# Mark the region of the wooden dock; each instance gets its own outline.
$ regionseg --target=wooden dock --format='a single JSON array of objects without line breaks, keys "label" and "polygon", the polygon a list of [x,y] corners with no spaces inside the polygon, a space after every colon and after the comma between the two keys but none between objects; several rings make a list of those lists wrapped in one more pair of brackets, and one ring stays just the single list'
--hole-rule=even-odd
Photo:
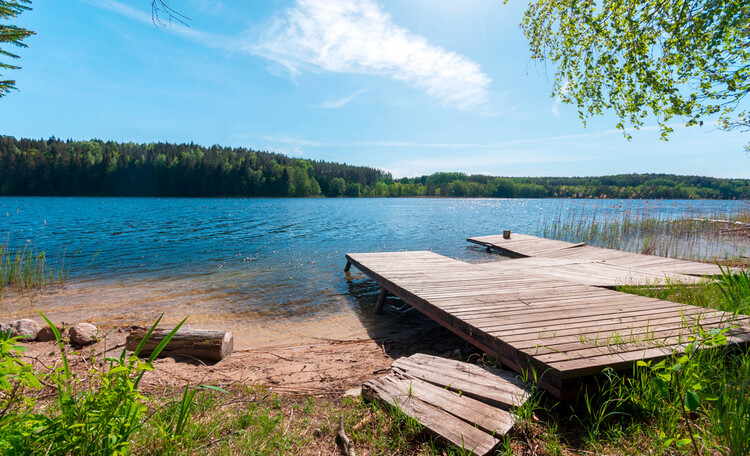
[{"label": "wooden dock", "polygon": [[474,345],[499,359],[506,365],[519,372],[534,368],[540,377],[540,385],[556,397],[567,398],[578,390],[583,378],[601,372],[604,368],[629,369],[636,361],[664,357],[685,346],[700,324],[704,328],[733,326],[727,335],[730,343],[747,343],[750,339],[750,323],[747,316],[736,317],[723,312],[618,292],[608,288],[629,283],[655,285],[665,280],[696,281],[700,276],[720,273],[717,266],[629,253],[514,234],[510,240],[499,236],[472,238],[468,240],[498,251],[509,252],[517,259],[479,264],[471,264],[426,251],[347,254],[348,268],[351,264],[382,286],[380,305],[386,292],[391,293]]}]

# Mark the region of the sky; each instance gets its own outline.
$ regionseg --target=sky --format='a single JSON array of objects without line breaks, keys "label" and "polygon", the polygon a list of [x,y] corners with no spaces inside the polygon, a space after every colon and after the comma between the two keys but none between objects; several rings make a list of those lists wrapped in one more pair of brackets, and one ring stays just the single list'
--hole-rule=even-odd
[{"label": "sky", "polygon": [[22,69],[2,74],[17,80],[18,90],[0,99],[0,134],[32,138],[97,139],[121,141],[217,144],[278,152],[296,157],[370,166],[407,178],[442,171],[509,176],[585,176],[627,173],[661,173],[750,178],[750,158],[742,147],[750,141],[749,133],[719,131],[710,121],[702,127],[683,128],[677,119],[668,142],[661,141],[656,123],[649,123],[627,140],[615,127],[617,120],[612,114],[590,119],[584,127],[574,107],[558,103],[551,95],[553,73],[531,61],[527,43],[519,26],[526,2],[491,0],[173,0],[168,4],[187,18],[163,28],[153,24],[149,0],[37,1],[14,22],[38,33],[25,41],[30,48],[19,50]]}]

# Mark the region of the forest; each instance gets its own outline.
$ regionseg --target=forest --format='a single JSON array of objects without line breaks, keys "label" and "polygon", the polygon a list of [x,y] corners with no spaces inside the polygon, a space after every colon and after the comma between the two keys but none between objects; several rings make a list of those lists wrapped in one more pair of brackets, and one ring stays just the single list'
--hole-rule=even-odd
[{"label": "forest", "polygon": [[750,199],[750,179],[729,179],[661,174],[629,174],[595,177],[503,177],[447,172],[418,177],[394,179],[391,174],[376,168],[289,157],[276,153],[218,146],[206,147],[194,144],[147,143],[142,144],[95,140],[85,141],[62,140],[54,138],[34,140],[0,136],[0,196],[145,196],[168,197],[431,197],[567,198],[678,199]]}]

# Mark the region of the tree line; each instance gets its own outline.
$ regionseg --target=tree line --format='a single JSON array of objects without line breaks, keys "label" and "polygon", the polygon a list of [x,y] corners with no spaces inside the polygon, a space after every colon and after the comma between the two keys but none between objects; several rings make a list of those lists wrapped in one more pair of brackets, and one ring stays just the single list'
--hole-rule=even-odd
[{"label": "tree line", "polygon": [[422,177],[394,179],[391,174],[375,168],[296,158],[276,153],[218,146],[206,147],[194,144],[147,143],[141,144],[96,140],[84,141],[62,140],[54,138],[37,140],[0,136],[0,196],[131,196],[192,197],[340,197],[431,197],[570,198],[665,198],[750,199],[750,180],[656,174],[636,174],[593,177],[503,177],[442,172]]}]

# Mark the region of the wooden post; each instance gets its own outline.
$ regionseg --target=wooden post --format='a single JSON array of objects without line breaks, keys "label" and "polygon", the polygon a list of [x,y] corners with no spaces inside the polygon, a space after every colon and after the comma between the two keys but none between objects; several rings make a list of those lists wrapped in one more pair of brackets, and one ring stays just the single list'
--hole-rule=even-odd
[{"label": "wooden post", "polygon": [[510,239],[511,237],[511,231],[509,230],[504,230],[503,233],[503,239]]},{"label": "wooden post", "polygon": [[380,293],[378,297],[378,299],[374,309],[374,313],[378,314],[382,313],[382,312],[388,292],[385,288],[381,288]]},{"label": "wooden post", "polygon": [[347,272],[349,272],[352,265],[351,262],[347,261],[344,271]]}]

